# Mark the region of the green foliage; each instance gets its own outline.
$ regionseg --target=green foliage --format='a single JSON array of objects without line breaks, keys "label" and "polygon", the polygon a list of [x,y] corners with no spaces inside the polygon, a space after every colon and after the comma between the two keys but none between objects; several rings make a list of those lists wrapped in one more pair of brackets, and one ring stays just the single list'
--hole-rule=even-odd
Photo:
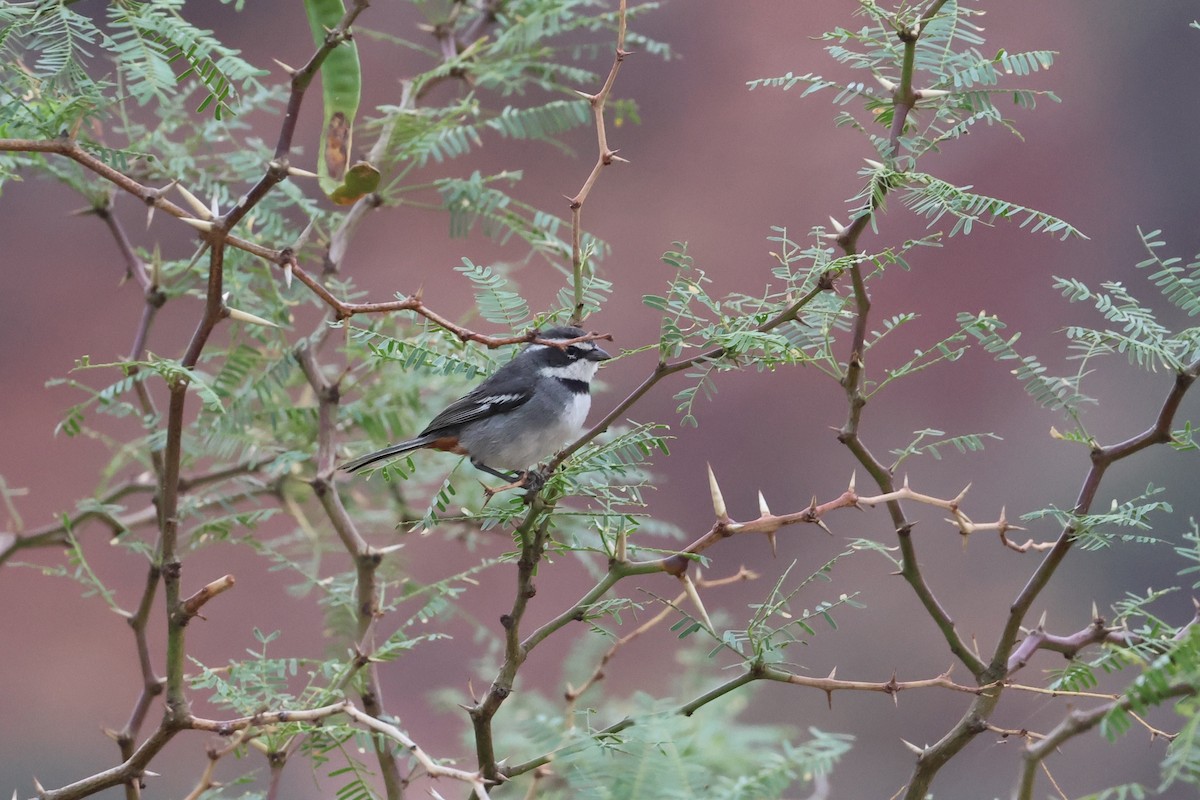
[{"label": "green foliage", "polygon": [[1141,304],[1118,282],[1103,282],[1104,292],[1094,292],[1079,280],[1056,278],[1055,285],[1071,302],[1093,301],[1097,310],[1109,321],[1121,325],[1120,331],[1109,329],[1102,331],[1082,326],[1068,326],[1065,330],[1066,337],[1075,343],[1078,353],[1075,357],[1085,361],[1096,356],[1113,352],[1125,354],[1131,363],[1152,371],[1160,366],[1173,371],[1180,371],[1189,357],[1194,353],[1196,345],[1190,338],[1177,338],[1164,326],[1159,323],[1151,310]]},{"label": "green foliage", "polygon": [[[1072,237],[1086,238],[1078,229],[1058,217],[1017,204],[970,191],[969,187],[959,187],[928,174],[917,172],[895,172],[886,168],[871,167],[859,173],[870,176],[873,185],[901,188],[901,202],[919,216],[929,220],[929,227],[935,226],[947,213],[955,220],[948,236],[971,233],[974,223],[993,224],[999,219],[1019,220],[1019,227],[1033,233],[1042,232],[1056,234],[1062,240]],[[879,202],[874,194],[861,196],[863,211]]]},{"label": "green foliage", "polygon": [[[79,131],[86,141],[84,122],[121,116],[121,105],[128,96],[141,105],[166,102],[177,84],[192,76],[206,91],[196,112],[212,108],[217,116],[227,116],[236,86],[257,92],[262,88],[258,81],[265,73],[242,59],[238,51],[225,46],[208,31],[195,27],[183,17],[184,0],[158,0],[154,3],[120,0],[107,6],[106,25],[75,11],[69,3],[8,4],[0,10],[0,84],[6,97],[23,99],[18,102],[5,102],[0,117],[0,135],[50,138],[64,131]],[[101,54],[115,65],[117,74],[100,78],[92,76]],[[171,65],[179,61],[187,66],[176,76]]]},{"label": "green foliage", "polygon": [[796,292],[813,280],[811,269],[784,273],[785,284],[778,288],[768,286],[760,296],[731,295],[723,299],[714,298],[707,289],[711,281],[687,253],[687,245],[676,241],[661,259],[675,271],[665,295],[644,295],[643,304],[663,314],[658,349],[662,362],[685,356],[696,361],[687,374],[691,384],[675,395],[684,426],[697,424],[693,405],[700,396],[710,396],[716,390],[713,373],[738,369],[749,363],[759,370],[774,370],[782,366],[813,362],[806,349],[828,354],[819,344],[828,340],[834,327],[844,327],[844,299],[816,293],[802,307],[796,301]]},{"label": "green foliage", "polygon": [[[1189,520],[1190,530],[1182,535],[1184,543],[1175,547],[1176,554],[1186,562],[1190,562],[1190,566],[1183,567],[1178,574],[1182,576],[1195,576],[1200,575],[1200,524],[1193,518]],[[1192,588],[1200,588],[1200,577],[1192,584]]]},{"label": "green foliage", "polygon": [[[107,40],[88,18],[76,12],[64,3],[5,5],[0,20],[4,22],[3,35],[0,40],[9,56],[28,54],[23,60],[30,80],[27,85],[61,90],[66,94],[81,89],[97,90],[103,86],[89,79],[84,65],[94,56],[97,47],[110,45]],[[4,78],[9,78],[14,70],[12,62],[6,60]]]},{"label": "green foliage", "polygon": [[111,4],[107,11],[111,31],[111,49],[124,77],[124,87],[140,105],[164,100],[174,86],[193,76],[207,92],[194,113],[202,113],[210,107],[217,121],[235,113],[232,106],[236,101],[236,85],[251,86],[268,73],[241,59],[240,51],[226,47],[207,30],[196,28],[183,17],[184,0],[158,0],[152,3],[135,0],[120,0]]},{"label": "green foliage", "polygon": [[[1200,712],[1193,698],[1179,702],[1177,709],[1185,721],[1181,729],[1176,733],[1168,748],[1167,755],[1162,764],[1162,780],[1158,790],[1162,792],[1178,784],[1183,784],[1195,786],[1200,785]],[[1196,679],[1195,672],[1188,678],[1194,686]]]},{"label": "green foliage", "polygon": [[812,739],[795,745],[787,741],[783,742],[779,753],[767,751],[757,774],[746,774],[735,776],[723,775],[717,780],[715,795],[732,800],[753,800],[759,798],[782,796],[789,786],[797,782],[811,782],[818,776],[826,776],[850,748],[853,738],[845,734],[831,734],[815,728],[808,728]]},{"label": "green foliage", "polygon": [[[449,177],[436,180],[434,185],[440,197],[439,207],[448,212],[451,237],[466,237],[477,225],[483,234],[505,244],[514,239],[525,243],[533,254],[539,255],[564,272],[561,264],[570,257],[571,247],[567,237],[570,233],[570,224],[561,218],[519,201],[498,186],[518,182],[522,176],[520,172],[504,172],[487,177],[477,171],[465,178]],[[581,245],[591,260],[599,260],[608,252],[608,245],[588,235],[583,235]],[[398,196],[409,191],[397,189]],[[417,185],[412,192],[425,188]]]},{"label": "green foliage", "polygon": [[[1094,443],[1080,419],[1083,406],[1097,402],[1082,392],[1082,381],[1092,370],[1093,359],[1114,353],[1125,355],[1131,365],[1153,372],[1160,367],[1183,375],[1200,356],[1200,328],[1190,327],[1172,331],[1152,308],[1140,301],[1120,282],[1103,282],[1101,291],[1092,290],[1080,279],[1055,277],[1054,286],[1069,302],[1090,302],[1112,327],[1102,329],[1081,325],[1065,326],[1063,333],[1070,343],[1071,359],[1078,363],[1074,375],[1054,376],[1035,356],[1022,356],[1015,348],[1020,332],[1006,338],[1001,333],[1006,326],[998,318],[984,313],[959,313],[958,320],[962,330],[975,337],[996,360],[1020,362],[1012,372],[1039,405],[1066,413],[1074,427],[1065,433],[1053,432],[1058,438],[1090,446]],[[1195,287],[1199,265],[1180,266],[1178,258],[1162,258],[1158,252],[1164,245],[1157,231],[1139,234],[1151,257],[1137,264],[1140,269],[1154,269],[1147,277],[1168,301],[1191,317],[1197,311]],[[1182,453],[1196,449],[1191,421],[1185,421],[1180,429],[1172,431],[1171,446]]]},{"label": "green foliage", "polygon": [[903,462],[913,456],[927,454],[938,460],[942,459],[941,450],[948,447],[953,447],[961,454],[983,450],[985,446],[985,438],[999,441],[1003,438],[993,433],[977,433],[946,437],[944,431],[933,429],[926,429],[915,432],[913,441],[901,449],[894,449],[890,451],[896,458],[889,469],[894,473]]},{"label": "green foliage", "polygon": [[1139,236],[1150,257],[1135,265],[1140,269],[1155,269],[1148,279],[1161,291],[1165,298],[1182,310],[1190,317],[1200,313],[1200,256],[1184,266],[1180,266],[1181,257],[1162,258],[1157,252],[1165,246],[1165,242],[1158,238],[1161,233],[1160,229],[1145,233],[1138,227]]},{"label": "green foliage", "polygon": [[82,588],[82,597],[99,597],[112,610],[120,612],[120,607],[115,593],[96,573],[88,561],[82,546],[71,532],[73,526],[70,518],[64,515],[62,521],[67,531],[66,563],[62,565],[39,567],[44,576],[67,578],[79,584]]},{"label": "green foliage", "polygon": [[527,321],[530,315],[528,303],[515,291],[508,288],[509,282],[502,273],[491,267],[474,265],[469,259],[463,258],[463,266],[454,268],[473,284],[476,309],[484,320],[514,330]]},{"label": "green foliage", "polygon": [[[938,149],[943,143],[963,137],[976,123],[998,124],[1016,134],[1017,130],[996,105],[996,101],[1007,98],[1017,107],[1032,109],[1041,97],[1058,103],[1058,97],[1050,91],[999,87],[1003,78],[1022,77],[1051,68],[1055,54],[1046,50],[1012,53],[1002,49],[990,57],[980,52],[983,29],[971,20],[981,13],[951,1],[923,28],[913,59],[913,86],[920,90],[933,90],[929,96],[917,97],[921,115],[908,115],[901,143],[910,160]],[[799,75],[789,71],[782,76],[748,81],[749,89],[803,87],[801,97],[833,89],[832,103],[840,107],[862,106],[863,115],[841,112],[836,124],[856,130],[867,138],[879,156],[886,159],[894,156],[888,137],[883,134],[894,118],[889,88],[901,79],[901,49],[894,36],[899,25],[915,25],[919,11],[916,4],[896,14],[874,2],[860,3],[860,12],[871,20],[869,24],[856,30],[839,27],[822,35],[828,54],[842,66],[869,74],[860,81],[840,82],[811,72]],[[972,201],[987,206],[985,197]],[[971,222],[961,221],[968,230]]]},{"label": "green foliage", "polygon": [[1172,513],[1171,504],[1163,500],[1150,499],[1163,493],[1163,488],[1150,485],[1141,495],[1120,503],[1114,498],[1107,513],[1078,514],[1053,507],[1030,512],[1022,516],[1025,521],[1051,517],[1062,527],[1071,529],[1078,546],[1085,550],[1095,550],[1109,547],[1116,542],[1149,544],[1162,541],[1147,534],[1128,533],[1118,534],[1110,532],[1110,528],[1129,528],[1140,531],[1154,530],[1149,517],[1157,512]]},{"label": "green foliage", "polygon": [[1021,356],[1014,346],[1021,334],[1017,333],[1006,339],[1001,333],[1007,326],[996,317],[982,312],[976,314],[961,312],[957,318],[962,329],[976,338],[987,352],[993,355],[997,361],[1016,361],[1019,365],[1012,370],[1012,374],[1024,384],[1024,389],[1040,406],[1066,413],[1081,430],[1080,414],[1082,405],[1097,402],[1079,391],[1083,373],[1072,376],[1052,376],[1035,356]]},{"label": "green foliage", "polygon": [[538,797],[557,798],[693,797],[752,798],[763,800],[792,796],[801,788],[829,774],[852,747],[853,737],[809,728],[807,739],[799,739],[792,731],[771,726],[742,723],[737,716],[745,705],[734,697],[722,700],[725,713],[682,716],[644,696],[636,695],[627,701],[611,700],[611,710],[623,714],[627,724],[616,733],[597,726],[592,712],[582,712],[566,726],[547,700],[524,697],[514,710],[517,717],[515,728],[501,744],[509,751],[555,752],[554,777],[538,784]]},{"label": "green foliage", "polygon": [[1113,787],[1081,797],[1077,800],[1144,800],[1149,796],[1145,787],[1137,783],[1130,783]]},{"label": "green foliage", "polygon": [[519,139],[548,140],[593,121],[589,104],[585,101],[557,100],[527,110],[507,105],[496,117],[486,121],[486,125],[499,133],[502,137]]},{"label": "green foliage", "polygon": [[819,621],[830,630],[837,631],[837,624],[832,612],[840,607],[859,609],[866,607],[856,599],[858,593],[841,593],[835,601],[819,601],[811,608],[795,611],[793,605],[799,594],[815,581],[830,582],[829,574],[838,562],[858,551],[852,548],[837,555],[791,588],[785,588],[791,572],[796,566],[795,560],[780,576],[762,602],[751,605],[753,614],[746,629],[727,631],[721,638],[721,644],[735,651],[752,664],[782,664],[788,647],[807,644],[808,638],[817,636],[817,630],[812,624]]}]

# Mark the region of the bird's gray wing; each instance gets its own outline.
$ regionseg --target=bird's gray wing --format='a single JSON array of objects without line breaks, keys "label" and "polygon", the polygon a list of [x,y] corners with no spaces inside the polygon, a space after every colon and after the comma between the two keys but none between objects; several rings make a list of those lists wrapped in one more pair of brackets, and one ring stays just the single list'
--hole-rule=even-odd
[{"label": "bird's gray wing", "polygon": [[496,414],[509,412],[526,403],[532,395],[532,382],[521,378],[514,370],[508,369],[510,362],[466,395],[453,402],[433,419],[421,433],[422,437],[490,417]]}]

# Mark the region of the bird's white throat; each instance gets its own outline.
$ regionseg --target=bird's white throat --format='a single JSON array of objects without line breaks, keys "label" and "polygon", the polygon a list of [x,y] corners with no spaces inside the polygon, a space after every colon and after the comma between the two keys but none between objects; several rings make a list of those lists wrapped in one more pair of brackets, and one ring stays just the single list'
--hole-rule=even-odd
[{"label": "bird's white throat", "polygon": [[564,366],[543,366],[539,371],[542,376],[555,378],[563,380],[570,380],[581,381],[590,385],[591,381],[595,376],[599,366],[598,362],[582,359],[571,362]]}]

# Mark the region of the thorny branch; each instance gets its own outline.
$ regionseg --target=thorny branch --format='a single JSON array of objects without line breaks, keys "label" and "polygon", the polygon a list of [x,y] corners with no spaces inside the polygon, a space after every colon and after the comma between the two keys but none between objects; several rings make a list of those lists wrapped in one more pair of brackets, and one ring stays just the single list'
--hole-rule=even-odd
[{"label": "thorny branch", "polygon": [[[912,528],[897,497],[886,502],[898,535],[903,559],[901,571],[942,633],[953,653],[963,662],[982,685],[1004,677],[1012,664],[1013,648],[1028,610],[1071,547],[1074,531],[1067,525],[1011,606],[1007,621],[990,661],[985,662],[971,650],[957,633],[952,617],[937,600],[920,570],[911,534]],[[865,340],[871,303],[859,264],[850,267],[856,315],[847,367],[843,380],[850,413],[838,436],[886,495],[895,491],[890,471],[874,457],[859,436],[859,424],[866,397],[863,391]],[[1153,427],[1137,437],[1107,448],[1097,447],[1074,510],[1078,515],[1088,512],[1107,466],[1150,445],[1170,441],[1171,422],[1183,396],[1200,372],[1200,360],[1179,373]],[[979,694],[962,718],[940,741],[926,748],[917,748],[917,763],[903,794],[909,800],[923,800],[940,768],[988,726],[986,722],[999,700],[1000,690]],[[913,86],[916,46],[926,25],[941,12],[946,0],[933,0],[912,27],[897,21],[896,36],[904,50],[900,82],[892,86],[893,122],[890,134],[890,157],[897,157],[907,118],[922,92]],[[847,257],[858,253],[858,241],[877,209],[878,197],[874,197],[852,223],[837,230],[835,239]],[[1018,550],[1043,549],[1030,543],[1019,547],[1007,541],[1003,513],[997,527],[1005,545]],[[1027,771],[1022,779],[1032,782],[1034,771]],[[955,513],[958,524],[971,522]]]},{"label": "thorny branch", "polygon": [[[1029,660],[1036,651],[1043,650],[1059,653],[1071,660],[1084,648],[1093,644],[1113,644],[1123,647],[1132,647],[1146,644],[1151,641],[1123,627],[1108,626],[1104,618],[1098,615],[1093,608],[1093,622],[1087,627],[1068,635],[1058,635],[1047,632],[1044,620],[1026,634],[1020,645],[1013,650],[1007,662],[1006,676],[1010,676],[1028,664]],[[1200,601],[1193,600],[1196,612],[1192,619],[1178,630],[1171,641],[1177,641],[1187,636],[1191,628],[1200,623]]]},{"label": "thorny branch", "polygon": [[[966,537],[975,532],[985,530],[996,530],[1006,546],[1013,546],[1003,537],[1007,530],[1020,529],[1007,523],[1002,511],[998,521],[991,523],[973,523],[961,510],[961,504],[969,487],[965,488],[954,498],[947,500],[911,491],[906,479],[901,489],[874,496],[863,497],[858,495],[853,475],[847,488],[840,496],[819,505],[814,497],[808,508],[780,515],[773,514],[760,491],[759,496],[760,517],[744,522],[738,522],[729,517],[723,494],[710,466],[709,471],[709,487],[716,519],[711,529],[684,549],[655,563],[661,564],[663,571],[678,575],[683,573],[694,557],[724,538],[743,533],[760,533],[766,535],[774,551],[776,533],[783,527],[801,523],[814,524],[828,531],[824,518],[829,512],[839,509],[892,503],[904,499],[950,510],[955,516],[949,522],[957,526],[961,535]],[[1029,543],[1026,548],[1041,549],[1040,543]]]},{"label": "thorny branch", "polygon": [[[426,305],[420,291],[397,300],[359,303],[346,301],[336,296],[317,278],[301,267],[293,247],[272,249],[238,237],[229,232],[229,227],[249,211],[250,194],[243,196],[229,214],[219,219],[209,219],[202,205],[195,209],[195,215],[164,198],[166,189],[152,189],[113,169],[87,152],[74,139],[60,138],[49,140],[0,139],[0,151],[56,153],[72,159],[140,199],[150,207],[159,209],[186,222],[201,232],[209,246],[214,236],[228,246],[242,250],[265,260],[304,285],[333,311],[337,320],[345,320],[358,315],[393,313],[409,311],[450,332],[464,342],[471,341],[493,348],[537,340],[535,330],[519,336],[489,336],[460,325]],[[276,185],[287,177],[289,167],[274,160],[261,180]],[[369,196],[361,202],[378,204],[377,198]],[[223,309],[220,316],[228,316],[229,310]],[[597,334],[594,338],[608,338]]]},{"label": "thorny branch", "polygon": [[[372,646],[367,638],[380,611],[376,575],[385,553],[369,545],[344,507],[333,481],[336,456],[334,436],[337,412],[340,401],[340,379],[329,381],[317,359],[313,348],[306,339],[296,348],[295,355],[308,382],[318,399],[318,420],[316,472],[310,483],[331,524],[354,563],[356,571],[356,639],[359,649]],[[389,799],[398,800],[403,796],[403,782],[396,759],[389,748],[383,746],[375,739],[375,751]],[[364,658],[364,687],[360,697],[371,718],[381,718],[384,714],[383,697],[376,664]]]},{"label": "thorny branch", "polygon": [[569,201],[572,217],[572,270],[574,302],[571,319],[572,325],[581,325],[584,318],[585,255],[582,248],[582,213],[583,207],[602,170],[616,161],[624,162],[608,144],[604,113],[606,105],[621,66],[629,53],[624,49],[627,29],[627,0],[620,0],[617,15],[617,32],[614,62],[600,90],[594,94],[578,93],[590,103],[594,116],[598,147],[598,157],[582,187]]},{"label": "thorny branch", "polygon": [[[183,601],[180,594],[181,569],[176,552],[180,495],[199,480],[188,481],[180,475],[181,437],[187,382],[181,378],[171,384],[165,452],[152,454],[157,481],[136,481],[109,494],[109,503],[135,491],[155,491],[156,507],[121,518],[104,511],[85,512],[68,521],[26,534],[17,531],[0,542],[0,563],[22,549],[64,543],[71,526],[93,517],[104,520],[116,534],[153,520],[161,527],[157,552],[138,613],[129,615],[136,637],[146,685],[124,730],[113,734],[122,745],[123,766],[53,793],[40,790],[47,797],[79,797],[113,776],[126,784],[129,798],[138,798],[141,769],[166,741],[193,721],[183,691],[184,627],[212,597],[235,585],[232,575],[213,582]],[[412,310],[462,338],[492,346],[536,340],[536,331],[522,337],[489,337],[460,327],[427,308],[418,296],[400,302],[355,304],[341,302],[299,266],[291,249],[272,250],[232,235],[231,230],[279,183],[292,174],[303,174],[288,165],[298,114],[306,91],[328,53],[349,37],[350,26],[369,3],[356,0],[303,68],[289,71],[292,88],[273,157],[259,181],[223,216],[217,216],[182,187],[178,188],[195,215],[165,199],[165,190],[150,189],[95,158],[68,135],[52,140],[0,140],[0,150],[53,153],[64,155],[141,200],[151,209],[159,208],[199,230],[210,258],[204,311],[180,364],[194,367],[214,328],[223,319],[240,313],[225,307],[222,289],[225,247],[233,246],[275,263],[289,280],[295,276],[333,309],[336,321],[358,314]],[[337,384],[324,380],[311,349],[296,353],[306,375],[322,401],[317,459],[318,474],[311,484],[359,568],[359,640],[365,638],[377,613],[374,573],[383,552],[372,549],[358,534],[330,481],[335,460],[332,432],[338,399]],[[93,210],[109,227],[126,262],[126,275],[134,278],[145,295],[146,305],[129,358],[136,361],[143,352],[154,315],[167,299],[159,288],[157,273],[138,258],[118,220],[111,214],[110,200]],[[167,679],[155,678],[145,638],[145,626],[160,575],[164,578],[168,621]],[[383,711],[378,678],[373,664],[367,665],[363,705],[373,717],[364,723],[403,742],[400,732],[380,728]],[[158,730],[136,751],[132,745],[151,700],[166,684],[168,712]],[[388,748],[377,748],[389,799],[403,797],[395,759]],[[496,19],[494,9],[481,9],[473,37]],[[142,382],[135,382],[147,417],[158,417]],[[272,795],[287,753],[272,761]],[[209,784],[217,756],[210,756],[209,769],[194,795]],[[450,774],[418,754],[429,774]],[[477,796],[486,797],[484,786],[474,777]],[[213,477],[216,481],[241,472],[238,468]],[[245,473],[257,472],[262,463],[245,465]]]},{"label": "thorny branch", "polygon": [[[528,519],[542,519],[538,533],[524,546],[519,564],[519,587],[513,611],[501,618],[506,632],[506,660],[488,695],[471,709],[481,767],[486,777],[513,776],[543,766],[564,752],[548,754],[511,768],[501,768],[490,774],[487,765],[496,763],[490,733],[489,721],[511,690],[516,671],[534,647],[571,622],[587,619],[590,608],[626,577],[664,572],[684,577],[692,558],[717,542],[739,533],[759,533],[771,536],[782,526],[807,522],[825,527],[823,517],[832,510],[895,502],[900,497],[945,508],[958,508],[965,491],[951,501],[915,493],[906,485],[891,496],[859,497],[851,480],[848,490],[837,498],[821,505],[814,502],[801,511],[780,515],[772,514],[762,501],[760,518],[739,524],[728,515],[722,493],[710,470],[710,487],[716,520],[712,529],[677,554],[652,561],[633,562],[619,559],[612,561],[606,574],[583,597],[521,640],[515,621],[522,619],[527,599],[536,593],[531,574],[544,546],[544,518],[535,516],[541,509],[531,509]],[[690,714],[707,703],[752,680],[770,680],[818,689],[831,696],[834,691],[878,691],[894,695],[903,690],[940,687],[977,695],[998,694],[998,685],[966,687],[950,681],[948,672],[936,678],[910,682],[870,682],[837,680],[833,674],[823,679],[804,677],[773,667],[751,664],[745,674],[681,707],[680,713]],[[602,676],[604,666],[624,643],[650,628],[687,596],[697,601],[702,618],[706,616],[694,593],[685,592],[672,606],[614,644],[590,678],[579,689],[569,688],[565,697],[571,705],[584,690]],[[630,719],[601,731],[598,735],[616,733],[635,722]],[[1001,529],[1002,521],[976,526],[980,529]],[[739,580],[741,572],[727,580]]]},{"label": "thorny branch", "polygon": [[[899,692],[919,689],[936,688],[976,695],[986,692],[992,687],[961,686],[950,679],[948,671],[932,678],[898,682],[894,676],[885,681],[872,682],[840,680],[831,675],[826,678],[810,678],[796,675],[767,665],[751,664],[744,672],[677,707],[673,713],[688,717],[704,706],[752,682],[763,680],[795,684],[817,689],[832,697],[832,693],[838,691],[860,691],[886,694],[894,699]],[[586,742],[577,741],[530,760],[502,768],[501,772],[506,778],[524,774],[569,755],[587,746]],[[630,716],[592,733],[590,739],[601,740],[613,736],[638,724],[638,718]]]},{"label": "thorny branch", "polygon": [[[651,631],[676,612],[676,608],[688,598],[686,592],[677,596],[674,601],[665,605],[662,610],[629,633],[617,639],[603,655],[591,674],[577,687],[568,685],[564,692],[567,708],[564,717],[573,726],[572,711],[576,702],[587,690],[605,677],[605,669],[609,663],[625,645]],[[742,566],[735,574],[724,578],[707,580],[698,577],[696,583],[699,588],[714,588],[732,583],[757,579],[758,575]]]},{"label": "thorny branch", "polygon": [[[1133,703],[1133,698],[1126,696],[1086,711],[1077,709],[1071,710],[1055,728],[1037,740],[1028,742],[1022,752],[1023,762],[1017,785],[1013,795],[1014,800],[1032,800],[1035,780],[1038,769],[1043,767],[1045,759],[1067,741],[1094,728],[1116,709],[1129,709]],[[1163,694],[1164,698],[1195,696],[1198,687],[1191,683],[1182,683],[1167,687]]]},{"label": "thorny branch", "polygon": [[[517,672],[535,641],[521,641],[519,631],[527,604],[536,592],[533,577],[543,554],[550,517],[543,514],[548,505],[542,497],[533,497],[525,522],[518,531],[522,545],[518,567],[516,595],[511,611],[500,618],[505,634],[505,659],[486,696],[469,708],[474,733],[478,763],[482,774],[490,780],[498,779],[500,772],[496,757],[492,732],[492,719],[511,692]],[[584,255],[581,248],[582,230],[581,215],[582,207],[602,169],[615,160],[622,160],[608,146],[603,113],[621,64],[628,53],[624,50],[627,18],[627,0],[620,0],[617,16],[616,58],[602,87],[595,95],[583,95],[590,103],[594,113],[599,152],[597,161],[581,189],[570,201],[572,212],[572,248],[574,303],[572,324],[582,324]],[[556,456],[549,466],[550,472],[586,441],[586,437]]]},{"label": "thorny branch", "polygon": [[[848,416],[837,437],[850,451],[885,494],[895,491],[891,473],[870,451],[859,435],[861,416],[867,401],[863,383],[865,376],[865,344],[871,303],[860,264],[852,258],[859,253],[858,241],[877,210],[878,197],[871,197],[867,206],[849,225],[836,229],[835,242],[853,261],[850,267],[855,313],[851,347],[842,381],[848,404]],[[912,524],[907,518],[898,497],[886,504],[899,540],[902,556],[901,574],[906,579],[941,632],[953,654],[979,679],[986,666],[956,631],[953,619],[937,599],[921,572],[911,534]],[[893,87],[893,122],[889,139],[891,158],[899,153],[901,136],[909,113],[915,105],[917,94],[913,84],[916,46],[926,25],[940,13],[945,0],[934,0],[913,27],[896,22],[897,37],[903,48],[903,64],[899,83]]]}]

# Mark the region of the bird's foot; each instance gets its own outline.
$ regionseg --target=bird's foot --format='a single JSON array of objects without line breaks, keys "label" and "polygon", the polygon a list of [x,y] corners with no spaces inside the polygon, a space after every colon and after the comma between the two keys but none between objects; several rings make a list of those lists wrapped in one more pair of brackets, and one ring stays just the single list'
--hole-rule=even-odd
[{"label": "bird's foot", "polygon": [[484,485],[485,506],[495,494],[513,489],[523,488],[527,490],[523,500],[527,503],[532,502],[532,498],[538,493],[545,484],[546,479],[544,475],[536,470],[528,470],[520,473],[516,480],[504,485],[495,488]]},{"label": "bird's foot", "polygon": [[528,470],[523,473],[521,479],[521,483],[527,490],[527,501],[540,491],[544,486],[546,482],[546,476],[538,470]]}]

